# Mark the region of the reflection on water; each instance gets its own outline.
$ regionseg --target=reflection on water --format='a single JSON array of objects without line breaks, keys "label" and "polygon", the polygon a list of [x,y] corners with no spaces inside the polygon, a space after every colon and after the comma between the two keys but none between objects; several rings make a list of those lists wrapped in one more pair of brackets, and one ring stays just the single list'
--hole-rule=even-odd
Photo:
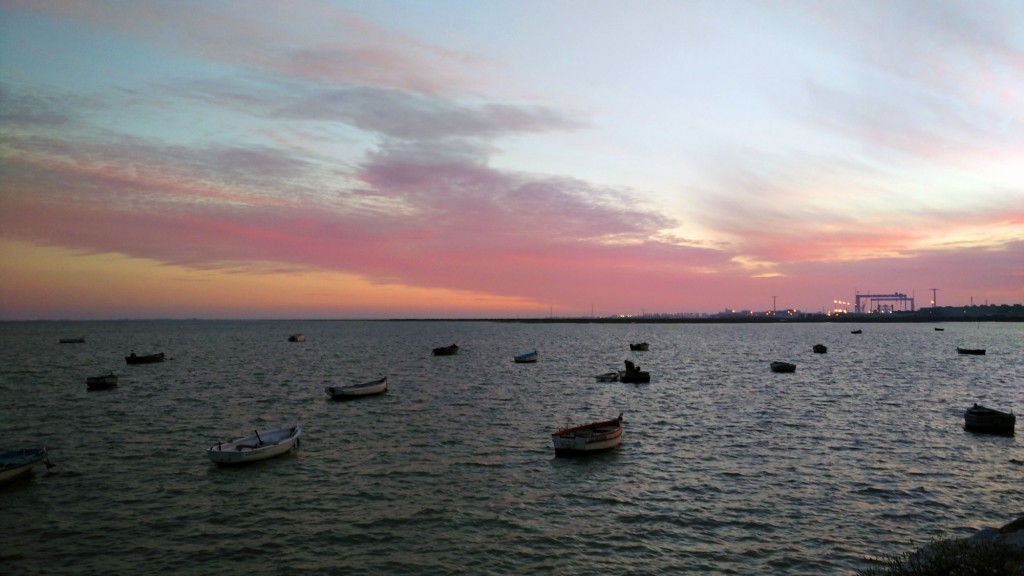
[{"label": "reflection on water", "polygon": [[[853,336],[848,325],[543,325],[476,322],[184,322],[0,323],[0,436],[8,447],[47,444],[58,467],[0,492],[1,561],[15,573],[135,573],[139,570],[221,574],[340,573],[576,573],[598,569],[614,573],[848,573],[865,565],[863,557],[904,550],[935,537],[964,535],[981,526],[1001,524],[1024,506],[1018,461],[1024,458],[1018,438],[977,436],[961,430],[963,409],[975,402],[1019,411],[1024,404],[1021,324],[947,324],[942,333],[925,324],[864,325],[864,334]],[[287,456],[239,469],[219,469],[207,461],[204,449],[216,442],[296,419],[303,421],[303,447]],[[624,445],[614,453],[578,460],[554,459],[549,434],[559,427],[612,417],[625,413]],[[388,394],[345,403],[327,401],[323,386],[360,382],[388,375]],[[652,373],[651,384],[596,383],[593,375],[620,368],[627,357]],[[84,378],[114,370],[122,379],[118,389],[86,393]],[[168,353],[163,364],[126,366],[122,357],[129,350]],[[774,359],[795,362],[797,372],[777,375],[767,368]],[[536,348],[541,358],[537,364],[515,364],[512,356]],[[988,348],[986,357],[958,356],[957,344]],[[434,357],[430,349],[455,342],[461,347],[456,356]],[[58,345],[58,338],[81,334],[86,344]],[[630,342],[651,342],[648,352],[630,352]],[[287,335],[302,332],[308,341],[289,344]],[[828,354],[811,353],[818,342],[828,345]]]}]

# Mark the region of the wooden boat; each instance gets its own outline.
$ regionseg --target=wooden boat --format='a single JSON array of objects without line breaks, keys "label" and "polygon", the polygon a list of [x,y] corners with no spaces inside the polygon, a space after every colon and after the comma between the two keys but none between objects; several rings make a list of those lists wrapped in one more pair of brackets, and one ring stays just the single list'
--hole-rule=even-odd
[{"label": "wooden boat", "polygon": [[266,459],[284,454],[290,451],[293,447],[298,446],[301,433],[300,423],[295,425],[262,432],[254,431],[253,435],[238,439],[225,443],[219,443],[207,449],[207,454],[214,463],[222,465],[238,465]]},{"label": "wooden boat", "polygon": [[986,349],[969,349],[965,348],[957,347],[958,354],[967,355],[986,355]]},{"label": "wooden boat", "polygon": [[538,354],[537,350],[532,352],[525,353],[515,356],[514,357],[514,362],[519,363],[536,363],[538,359]]},{"label": "wooden boat", "polygon": [[631,351],[648,351],[650,348],[650,344],[646,342],[640,343],[630,343],[629,346]]},{"label": "wooden boat", "polygon": [[130,355],[125,357],[126,363],[130,365],[140,364],[161,362],[165,360],[165,353],[159,353],[139,356],[132,351]]},{"label": "wooden boat", "polygon": [[44,461],[48,468],[54,466],[47,460],[47,450],[44,446],[37,448],[28,448],[0,453],[0,486],[31,472],[34,466]]},{"label": "wooden boat", "polygon": [[792,363],[777,361],[771,362],[770,367],[773,372],[782,373],[786,373],[795,372],[796,368],[796,365]]},{"label": "wooden boat", "polygon": [[622,430],[622,413],[618,418],[610,420],[592,423],[560,430],[551,435],[556,457],[578,456],[592,454],[614,449],[621,444]]},{"label": "wooden boat", "polygon": [[388,380],[386,376],[383,378],[354,385],[338,387],[331,386],[325,388],[325,392],[333,399],[338,400],[345,400],[385,393],[387,389]]},{"label": "wooden boat", "polygon": [[458,352],[459,348],[455,343],[449,346],[439,347],[433,349],[433,355],[439,356],[450,355],[454,355]]},{"label": "wooden boat", "polygon": [[815,344],[812,348],[813,352],[816,353],[827,353],[828,349],[825,345],[821,344]]},{"label": "wooden boat", "polygon": [[58,341],[62,344],[84,343],[85,339],[82,337],[75,338],[63,338]]},{"label": "wooden boat", "polygon": [[288,337],[288,341],[291,342],[304,342],[306,341],[306,337],[302,334],[293,334]]},{"label": "wooden boat", "polygon": [[101,376],[87,377],[87,390],[100,390],[113,388],[118,385],[118,377],[111,372],[110,374]]},{"label": "wooden boat", "polygon": [[1012,412],[1007,413],[975,404],[964,412],[964,429],[968,431],[983,433],[1006,435],[1013,435],[1016,418]]},{"label": "wooden boat", "polygon": [[852,329],[851,334],[862,334],[862,329],[856,329],[858,330],[853,330]]},{"label": "wooden boat", "polygon": [[624,361],[626,370],[619,371],[619,380],[624,383],[646,383],[650,382],[650,372],[642,371],[639,366],[628,360]]},{"label": "wooden boat", "polygon": [[617,382],[619,379],[619,372],[608,372],[596,376],[596,382]]}]

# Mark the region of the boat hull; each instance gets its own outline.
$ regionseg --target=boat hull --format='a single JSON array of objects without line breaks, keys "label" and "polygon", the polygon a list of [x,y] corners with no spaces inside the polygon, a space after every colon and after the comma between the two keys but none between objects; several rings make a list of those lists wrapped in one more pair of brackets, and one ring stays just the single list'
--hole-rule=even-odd
[{"label": "boat hull", "polygon": [[552,435],[552,442],[556,457],[574,457],[600,453],[615,449],[621,445],[622,435],[622,415],[617,419],[583,425],[558,431]]},{"label": "boat hull", "polygon": [[36,465],[46,460],[47,456],[47,449],[43,447],[41,448],[31,448],[7,452],[0,454],[0,485],[10,482],[30,473]]},{"label": "boat hull", "polygon": [[262,432],[226,443],[220,443],[209,448],[207,454],[211,461],[219,465],[240,465],[271,458],[287,453],[294,447],[298,445],[301,434],[300,424],[291,427]]},{"label": "boat hull", "polygon": [[965,355],[986,355],[986,349],[969,349],[957,347],[958,354]]},{"label": "boat hull", "polygon": [[600,374],[595,377],[597,382],[616,382],[619,380],[619,376],[618,372],[607,372],[609,373]]},{"label": "boat hull", "polygon": [[646,343],[638,343],[636,344],[630,343],[630,351],[649,351],[650,345]]},{"label": "boat hull", "polygon": [[769,365],[772,372],[781,373],[788,373],[795,372],[797,366],[794,364],[783,362],[773,362]]},{"label": "boat hull", "polygon": [[388,386],[387,377],[381,379],[364,383],[358,385],[342,387],[325,387],[325,391],[333,400],[347,400],[382,394],[386,392]]},{"label": "boat hull", "polygon": [[118,385],[118,376],[111,374],[109,375],[90,377],[87,378],[87,390],[102,390],[114,388]]},{"label": "boat hull", "polygon": [[459,347],[453,343],[452,345],[443,347],[434,348],[432,352],[436,356],[441,356],[454,355],[458,353]]},{"label": "boat hull", "polygon": [[972,432],[1000,435],[1014,435],[1015,429],[1016,416],[1012,413],[1007,413],[977,405],[964,412],[964,430]]},{"label": "boat hull", "polygon": [[514,362],[519,363],[536,363],[538,359],[538,351],[527,353],[515,356],[514,358]]},{"label": "boat hull", "polygon": [[127,364],[132,365],[154,363],[165,361],[165,354],[163,353],[154,354],[141,356],[126,356],[125,359]]},{"label": "boat hull", "polygon": [[645,371],[635,371],[631,372],[625,371],[619,371],[619,381],[626,383],[650,383],[650,373]]}]

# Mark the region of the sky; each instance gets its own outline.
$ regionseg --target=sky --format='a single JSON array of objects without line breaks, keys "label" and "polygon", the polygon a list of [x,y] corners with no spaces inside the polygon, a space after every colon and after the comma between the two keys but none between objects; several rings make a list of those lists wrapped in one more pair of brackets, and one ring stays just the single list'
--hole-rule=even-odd
[{"label": "sky", "polygon": [[782,309],[821,312],[861,294],[905,294],[925,305],[1024,304],[1024,3],[1017,0],[700,1],[696,0],[280,1],[0,1],[0,320],[142,318],[458,318],[636,315]]}]

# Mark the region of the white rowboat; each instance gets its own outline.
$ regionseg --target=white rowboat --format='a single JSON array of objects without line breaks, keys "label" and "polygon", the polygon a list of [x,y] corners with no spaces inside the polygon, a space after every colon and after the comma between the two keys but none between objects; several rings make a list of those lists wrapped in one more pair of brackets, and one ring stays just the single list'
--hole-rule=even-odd
[{"label": "white rowboat", "polygon": [[576,456],[597,453],[613,449],[621,445],[622,429],[622,413],[617,419],[592,423],[561,430],[552,434],[552,440],[556,456]]},{"label": "white rowboat", "polygon": [[338,387],[326,387],[325,391],[332,399],[341,400],[350,399],[379,394],[387,392],[388,380],[386,376],[380,379],[350,386]]},{"label": "white rowboat", "polygon": [[233,465],[244,464],[285,454],[298,445],[301,432],[301,424],[297,423],[293,426],[260,432],[255,430],[253,435],[224,443],[219,443],[207,449],[207,454],[214,463],[225,465]]}]

